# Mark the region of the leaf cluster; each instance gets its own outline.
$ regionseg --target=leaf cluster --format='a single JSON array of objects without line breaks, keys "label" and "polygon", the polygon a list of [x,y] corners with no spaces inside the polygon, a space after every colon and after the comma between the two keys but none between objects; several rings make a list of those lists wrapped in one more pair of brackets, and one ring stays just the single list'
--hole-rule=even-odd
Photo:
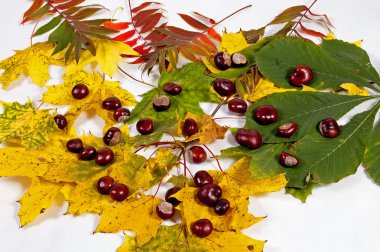
[{"label": "leaf cluster", "polygon": [[113,33],[116,31],[102,25],[108,19],[87,19],[96,13],[106,9],[101,5],[97,4],[85,5],[79,5],[85,1],[83,0],[34,0],[31,6],[24,14],[22,24],[34,20],[39,20],[48,16],[51,20],[47,23],[37,29],[33,36],[41,35],[50,32],[49,41],[55,44],[53,55],[66,49],[65,56],[66,60],[70,58],[72,52],[74,51],[76,60],[78,61],[83,47],[88,50],[94,55],[97,53],[92,38],[109,38],[108,35]]}]

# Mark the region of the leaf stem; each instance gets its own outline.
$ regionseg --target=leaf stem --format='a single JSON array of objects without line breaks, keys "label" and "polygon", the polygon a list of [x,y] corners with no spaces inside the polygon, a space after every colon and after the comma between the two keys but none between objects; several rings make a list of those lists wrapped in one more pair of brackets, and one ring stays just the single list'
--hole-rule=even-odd
[{"label": "leaf stem", "polygon": [[226,97],[222,99],[222,100],[215,109],[212,113],[211,116],[214,117],[215,115],[219,110],[225,103],[227,99]]},{"label": "leaf stem", "polygon": [[294,31],[297,35],[297,32],[295,30],[306,15],[315,4],[318,0],[314,0],[312,4],[307,8],[300,18],[296,23],[292,29],[289,34],[290,37]]},{"label": "leaf stem", "polygon": [[118,65],[118,69],[124,74],[133,80],[140,83],[151,87],[155,88],[157,87],[152,84],[139,80],[136,78],[132,76],[124,70],[119,66]]},{"label": "leaf stem", "polygon": [[223,174],[224,172],[218,159],[216,158],[215,157],[214,153],[210,150],[212,149],[209,149],[207,145],[203,144],[204,147],[209,151],[212,156],[216,161],[219,169]]}]

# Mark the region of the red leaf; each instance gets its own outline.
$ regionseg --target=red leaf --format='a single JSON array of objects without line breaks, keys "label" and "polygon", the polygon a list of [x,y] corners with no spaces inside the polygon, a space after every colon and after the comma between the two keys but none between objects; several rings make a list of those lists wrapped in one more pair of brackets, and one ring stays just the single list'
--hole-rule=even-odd
[{"label": "red leaf", "polygon": [[31,6],[24,14],[22,24],[26,23],[27,21],[27,17],[32,14],[36,11],[42,6],[43,2],[43,0],[35,0]]},{"label": "red leaf", "polygon": [[199,36],[200,40],[204,42],[206,44],[214,48],[216,52],[217,48],[213,42],[205,35],[204,34],[200,34]]},{"label": "red leaf", "polygon": [[215,20],[203,15],[198,12],[193,12],[193,14],[206,21],[210,23],[211,24],[215,24],[216,22]]},{"label": "red leaf", "polygon": [[128,28],[131,23],[132,22],[121,22],[115,23],[111,21],[108,21],[104,23],[104,25],[105,27],[119,31],[123,30]]},{"label": "red leaf", "polygon": [[190,52],[185,48],[179,48],[179,50],[182,55],[183,56],[187,59],[194,62],[199,62],[199,60]]},{"label": "red leaf", "polygon": [[179,13],[177,14],[188,24],[194,28],[200,30],[205,30],[209,28],[208,26],[204,24],[192,17],[188,15]]},{"label": "red leaf", "polygon": [[63,4],[59,5],[58,4],[55,8],[59,10],[65,10],[76,6],[80,4],[86,0],[72,0],[70,1],[69,1]]},{"label": "red leaf", "polygon": [[303,26],[301,22],[300,21],[299,25],[303,33],[304,32],[306,34],[307,34],[311,36],[319,37],[321,38],[326,37],[326,35],[314,30],[309,29]]},{"label": "red leaf", "polygon": [[191,38],[198,36],[199,36],[200,33],[196,32],[188,31],[181,28],[176,27],[172,26],[166,26],[167,29],[179,35],[184,37]]},{"label": "red leaf", "polygon": [[149,20],[151,16],[152,15],[158,11],[160,10],[158,9],[149,9],[151,10],[146,10],[139,12],[135,17],[134,15],[133,20],[132,18],[134,24],[139,27],[141,26]]},{"label": "red leaf", "polygon": [[187,49],[191,52],[198,55],[205,56],[209,56],[210,54],[202,47],[201,47],[191,43],[186,45],[186,49]]},{"label": "red leaf", "polygon": [[144,33],[150,31],[157,25],[160,20],[162,16],[162,14],[161,13],[157,13],[152,15],[151,16],[150,21],[147,22],[141,29],[140,33]]},{"label": "red leaf", "polygon": [[310,10],[308,11],[311,15],[316,16],[320,16],[324,18],[327,22],[328,25],[332,27],[334,27],[332,23],[330,21],[327,15],[323,14],[319,15],[321,14],[316,14],[310,11]]},{"label": "red leaf", "polygon": [[[128,63],[132,64],[137,64],[146,63],[148,59],[145,59],[141,57],[131,62]],[[127,57],[123,55],[121,55],[124,57]]]},{"label": "red leaf", "polygon": [[145,2],[143,3],[139,6],[136,7],[131,10],[132,13],[134,13],[138,12],[143,9],[153,4],[161,5],[161,3],[157,2]]},{"label": "red leaf", "polygon": [[128,40],[126,41],[123,42],[130,46],[132,47],[137,45],[139,38],[134,39],[129,41]]},{"label": "red leaf", "polygon": [[118,41],[125,41],[129,39],[134,35],[135,35],[135,31],[133,30],[129,31],[128,31],[117,36],[113,38],[113,40]]},{"label": "red leaf", "polygon": [[142,55],[144,55],[150,52],[151,50],[151,48],[147,47],[149,48],[145,48],[146,46],[144,43],[143,45],[137,46],[133,48],[135,51]]},{"label": "red leaf", "polygon": [[211,28],[207,30],[208,35],[214,39],[218,41],[221,41],[221,36],[213,29],[215,28]]},{"label": "red leaf", "polygon": [[217,51],[215,47],[205,43],[203,41],[196,39],[194,39],[190,41],[192,42],[192,43],[202,48],[207,49],[208,53],[209,54],[213,53]]}]

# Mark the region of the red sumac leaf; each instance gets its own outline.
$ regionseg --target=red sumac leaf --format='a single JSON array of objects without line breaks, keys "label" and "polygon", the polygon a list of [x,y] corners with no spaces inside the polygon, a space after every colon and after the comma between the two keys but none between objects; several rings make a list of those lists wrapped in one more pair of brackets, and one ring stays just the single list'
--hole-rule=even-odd
[{"label": "red sumac leaf", "polygon": [[31,6],[24,14],[22,23],[25,23],[28,16],[32,14],[36,11],[42,6],[43,2],[43,0],[35,0]]},{"label": "red sumac leaf", "polygon": [[128,28],[131,23],[132,22],[121,22],[115,23],[111,21],[108,21],[104,23],[104,25],[105,27],[119,31],[123,30]]},{"label": "red sumac leaf", "polygon": [[131,12],[134,13],[138,12],[143,9],[153,4],[161,5],[161,3],[157,2],[145,2],[140,5],[132,9]]},{"label": "red sumac leaf", "polygon": [[144,55],[150,52],[151,50],[151,48],[150,47],[144,48],[147,46],[144,44],[142,45],[140,45],[133,48],[135,51],[142,55]]},{"label": "red sumac leaf", "polygon": [[136,39],[124,41],[124,43],[125,43],[130,46],[132,47],[137,45],[137,44],[139,40],[139,38],[136,38]]},{"label": "red sumac leaf", "polygon": [[65,10],[71,8],[80,4],[86,0],[71,0],[67,2],[66,3],[55,6],[56,9],[61,10]]},{"label": "red sumac leaf", "polygon": [[186,14],[184,14],[178,13],[179,16],[188,24],[194,28],[200,30],[205,30],[209,28],[208,26],[204,24],[192,17]]},{"label": "red sumac leaf", "polygon": [[143,33],[150,31],[157,25],[163,15],[161,13],[157,13],[152,15],[151,16],[151,17],[149,21],[142,27],[140,32]]},{"label": "red sumac leaf", "polygon": [[322,38],[327,36],[326,35],[317,31],[306,28],[300,21],[299,25],[303,33],[304,31],[304,33],[309,35],[312,36],[318,37]]},{"label": "red sumac leaf", "polygon": [[213,29],[215,28],[211,28],[207,30],[208,35],[212,38],[218,41],[221,41],[221,36]]},{"label": "red sumac leaf", "polygon": [[176,27],[172,26],[166,26],[167,29],[177,34],[186,38],[191,39],[191,38],[199,36],[200,33],[196,32],[188,31],[181,28]]},{"label": "red sumac leaf", "polygon": [[135,16],[134,16],[132,20],[135,25],[140,27],[141,26],[145,23],[150,20],[151,16],[152,15],[158,11],[160,10],[158,9],[152,9],[148,10],[145,10],[140,12]]},{"label": "red sumac leaf", "polygon": [[207,50],[208,55],[209,54],[211,54],[217,51],[214,47],[208,44],[203,42],[203,41],[196,38],[195,38],[191,40],[191,44],[192,43],[206,50]]},{"label": "red sumac leaf", "polygon": [[211,24],[215,24],[216,22],[215,20],[208,17],[199,13],[200,12],[193,12],[193,14],[206,21],[210,23]]},{"label": "red sumac leaf", "polygon": [[190,52],[185,48],[179,48],[179,50],[182,55],[182,56],[191,61],[195,62],[199,62],[199,60]]},{"label": "red sumac leaf", "polygon": [[113,40],[118,41],[125,41],[129,39],[133,36],[135,35],[135,31],[133,30],[129,31],[128,31],[117,36],[113,38]]}]

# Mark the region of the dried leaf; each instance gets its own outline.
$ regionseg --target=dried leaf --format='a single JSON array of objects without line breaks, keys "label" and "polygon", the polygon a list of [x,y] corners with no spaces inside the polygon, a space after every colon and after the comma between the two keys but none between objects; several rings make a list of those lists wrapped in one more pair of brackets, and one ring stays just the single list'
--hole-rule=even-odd
[{"label": "dried leaf", "polygon": [[222,36],[221,43],[219,47],[219,51],[224,51],[230,54],[231,55],[232,53],[240,51],[249,46],[244,37],[242,32],[236,33],[228,33],[224,32]]},{"label": "dried leaf", "polygon": [[207,144],[212,142],[217,139],[224,139],[226,133],[229,127],[221,126],[215,122],[212,116],[206,115],[201,116],[188,112],[184,120],[179,120],[177,127],[177,131],[178,135],[182,136],[182,130],[184,122],[186,119],[190,118],[196,121],[199,129],[197,133],[189,137],[186,137],[184,141],[189,142],[197,140],[199,144]]}]

